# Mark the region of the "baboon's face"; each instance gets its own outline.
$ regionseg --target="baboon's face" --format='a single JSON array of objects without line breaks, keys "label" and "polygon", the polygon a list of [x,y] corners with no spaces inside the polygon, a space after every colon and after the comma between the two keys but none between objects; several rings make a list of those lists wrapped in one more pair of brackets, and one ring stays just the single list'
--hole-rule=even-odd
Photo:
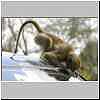
[{"label": "baboon's face", "polygon": [[74,54],[69,54],[67,58],[67,62],[65,63],[67,63],[67,67],[70,68],[71,68],[72,72],[73,71],[77,70],[80,66],[80,60],[78,56]]}]

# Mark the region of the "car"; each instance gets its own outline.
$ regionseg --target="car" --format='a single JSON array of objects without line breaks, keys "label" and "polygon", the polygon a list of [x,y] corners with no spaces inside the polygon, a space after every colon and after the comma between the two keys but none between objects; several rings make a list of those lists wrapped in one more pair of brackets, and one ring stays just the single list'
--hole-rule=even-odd
[{"label": "car", "polygon": [[[49,75],[48,72],[45,71],[45,69],[48,70],[57,70],[54,68],[50,66],[52,65],[48,65],[44,63],[40,60],[40,56],[39,55],[34,53],[32,54],[30,54],[26,56],[20,53],[19,53],[15,55],[13,53],[9,52],[4,52],[3,50],[2,55],[2,81],[21,81],[36,82],[44,82],[51,81],[49,82],[54,81],[59,81],[59,78],[58,80],[54,77]],[[79,81],[81,80],[72,76],[70,76],[68,80],[69,81]]]}]

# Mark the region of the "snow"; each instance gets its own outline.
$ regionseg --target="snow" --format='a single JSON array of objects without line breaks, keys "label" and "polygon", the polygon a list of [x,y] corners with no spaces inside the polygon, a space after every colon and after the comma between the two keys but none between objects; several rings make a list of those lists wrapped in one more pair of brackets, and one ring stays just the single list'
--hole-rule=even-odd
[{"label": "snow", "polygon": [[[20,53],[16,54],[15,58],[14,56],[15,61],[10,59],[9,56],[10,58],[13,54],[14,53],[2,52],[2,80],[11,81],[18,81],[33,82],[57,82],[57,80],[53,77],[50,76],[45,72],[39,69],[38,70],[38,66],[35,66],[31,64],[26,62],[27,60],[32,62],[35,63],[39,63],[40,59],[39,60],[40,54],[32,53],[34,54],[29,54],[28,56],[24,56],[24,55]],[[79,79],[72,77],[68,80],[72,82],[76,82],[80,81]]]}]

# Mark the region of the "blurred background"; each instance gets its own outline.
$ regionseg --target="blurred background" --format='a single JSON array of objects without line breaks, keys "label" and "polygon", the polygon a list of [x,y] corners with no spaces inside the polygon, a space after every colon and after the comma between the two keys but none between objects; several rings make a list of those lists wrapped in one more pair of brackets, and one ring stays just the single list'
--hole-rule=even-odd
[{"label": "blurred background", "polygon": [[[69,18],[2,18],[2,52],[13,52],[15,48],[15,45],[19,30],[21,26],[25,21],[30,20],[35,20],[40,26],[42,28],[46,31],[52,33],[50,34],[55,34],[55,35],[60,37],[73,46],[75,50],[75,53],[80,56],[82,66],[86,68],[87,70],[88,71],[81,70],[81,75],[85,77],[88,80],[98,80],[98,25],[97,21],[98,22],[97,18],[83,18],[71,17]],[[36,35],[37,31],[31,24],[27,24],[29,25],[25,26],[23,33],[20,38],[19,46],[18,47],[18,51],[21,52],[26,49],[29,51],[35,48],[34,36]],[[24,45],[25,42],[25,47]]]}]

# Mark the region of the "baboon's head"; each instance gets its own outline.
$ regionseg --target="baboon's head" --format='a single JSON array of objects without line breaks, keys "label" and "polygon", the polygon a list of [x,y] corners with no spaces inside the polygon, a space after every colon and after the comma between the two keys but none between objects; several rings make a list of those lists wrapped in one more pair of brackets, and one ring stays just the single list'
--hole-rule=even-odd
[{"label": "baboon's head", "polygon": [[74,53],[69,53],[69,54],[67,58],[67,63],[66,61],[67,65],[68,69],[69,68],[73,71],[77,70],[80,66],[80,60],[78,56]]}]

